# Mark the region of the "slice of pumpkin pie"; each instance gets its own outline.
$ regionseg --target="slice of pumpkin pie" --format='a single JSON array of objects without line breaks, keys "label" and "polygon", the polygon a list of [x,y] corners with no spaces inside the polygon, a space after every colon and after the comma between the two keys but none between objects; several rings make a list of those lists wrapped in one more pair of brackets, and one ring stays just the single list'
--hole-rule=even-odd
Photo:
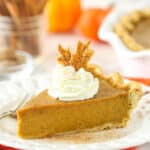
[{"label": "slice of pumpkin pie", "polygon": [[93,51],[89,47],[89,42],[85,44],[78,42],[77,49],[75,54],[71,54],[69,49],[66,50],[60,46],[59,47],[60,56],[58,58],[58,64],[53,72],[51,86],[47,89],[35,97],[31,99],[28,103],[17,111],[18,125],[18,133],[19,137],[26,138],[39,138],[53,135],[70,131],[80,131],[86,129],[98,127],[100,129],[119,127],[125,127],[130,117],[130,113],[132,109],[136,106],[141,97],[142,93],[140,85],[134,82],[131,82],[126,84],[119,73],[114,73],[108,76],[104,76],[101,69],[97,65],[87,64],[93,53]]}]

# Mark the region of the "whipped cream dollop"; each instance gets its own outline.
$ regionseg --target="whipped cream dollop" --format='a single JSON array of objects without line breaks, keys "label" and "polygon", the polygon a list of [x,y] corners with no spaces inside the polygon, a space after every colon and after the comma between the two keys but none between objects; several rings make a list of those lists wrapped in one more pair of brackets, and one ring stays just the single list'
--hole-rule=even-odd
[{"label": "whipped cream dollop", "polygon": [[99,80],[93,76],[93,74],[84,70],[85,69],[81,68],[77,71],[71,66],[64,66],[59,64],[58,66],[57,64],[52,75],[52,81],[51,85],[48,90],[48,94],[53,97],[63,101],[67,101],[80,100],[88,99],[93,97],[98,93],[99,87]]}]

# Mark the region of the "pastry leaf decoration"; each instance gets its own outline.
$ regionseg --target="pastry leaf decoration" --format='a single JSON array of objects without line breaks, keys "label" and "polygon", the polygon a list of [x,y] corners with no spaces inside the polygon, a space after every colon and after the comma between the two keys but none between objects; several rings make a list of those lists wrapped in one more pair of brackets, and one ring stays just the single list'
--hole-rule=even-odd
[{"label": "pastry leaf decoration", "polygon": [[70,49],[66,49],[66,50],[60,45],[58,45],[58,50],[60,54],[60,56],[58,56],[57,61],[61,64],[65,66],[69,66],[70,65],[71,55]]},{"label": "pastry leaf decoration", "polygon": [[82,68],[86,69],[88,65],[88,63],[91,58],[93,54],[93,51],[90,49],[89,48],[90,42],[85,43],[85,44],[79,41],[77,45],[77,46],[76,50],[74,54],[71,54],[70,49],[65,49],[60,45],[58,46],[58,50],[60,54],[57,59],[59,63],[65,66],[69,66],[69,65],[74,67],[76,70],[80,70],[78,69]]},{"label": "pastry leaf decoration", "polygon": [[61,45],[58,46],[58,50],[60,54],[57,59],[58,63],[59,63],[65,66],[72,66],[74,67],[76,71],[80,69],[80,68],[84,68],[86,71],[90,72],[96,77],[102,78],[103,77],[103,73],[101,68],[97,65],[93,64],[90,64],[88,63],[92,56],[93,56],[94,52],[89,47],[90,43],[89,41],[86,43],[85,44],[80,41],[79,41],[77,45],[77,46],[76,50],[74,54],[71,53],[69,47],[68,49],[64,49]]}]

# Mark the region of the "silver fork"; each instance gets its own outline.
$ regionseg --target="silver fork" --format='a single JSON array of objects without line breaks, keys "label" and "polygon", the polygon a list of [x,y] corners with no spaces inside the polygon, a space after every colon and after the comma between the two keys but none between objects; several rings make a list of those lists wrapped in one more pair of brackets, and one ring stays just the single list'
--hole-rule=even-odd
[{"label": "silver fork", "polygon": [[29,99],[29,95],[27,93],[22,100],[15,106],[15,108],[9,110],[0,114],[0,119],[2,119],[8,116],[16,117],[16,111],[22,106],[23,106],[27,99],[28,97]]}]

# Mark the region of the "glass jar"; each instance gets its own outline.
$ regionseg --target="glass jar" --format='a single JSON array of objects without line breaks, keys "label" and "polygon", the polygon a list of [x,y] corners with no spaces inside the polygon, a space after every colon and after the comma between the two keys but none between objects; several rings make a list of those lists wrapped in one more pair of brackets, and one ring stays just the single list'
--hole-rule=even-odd
[{"label": "glass jar", "polygon": [[15,51],[16,59],[15,61],[11,60],[5,60],[0,62],[0,81],[16,79],[19,80],[17,79],[22,79],[28,77],[33,71],[35,67],[33,59],[31,55],[23,51],[17,50]]},{"label": "glass jar", "polygon": [[14,18],[2,16],[0,16],[0,51],[5,51],[6,49],[15,50],[20,49],[18,50],[23,50],[33,55],[34,56],[38,56],[42,49],[42,46],[44,35],[42,15],[40,16],[36,16],[20,18]]}]

